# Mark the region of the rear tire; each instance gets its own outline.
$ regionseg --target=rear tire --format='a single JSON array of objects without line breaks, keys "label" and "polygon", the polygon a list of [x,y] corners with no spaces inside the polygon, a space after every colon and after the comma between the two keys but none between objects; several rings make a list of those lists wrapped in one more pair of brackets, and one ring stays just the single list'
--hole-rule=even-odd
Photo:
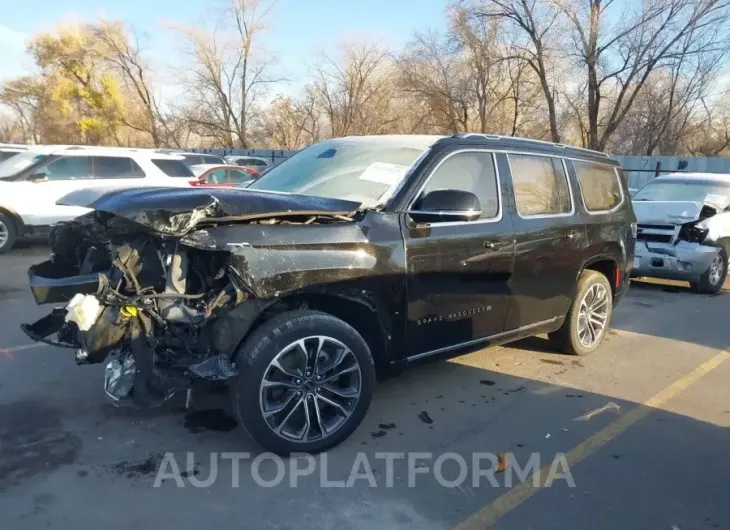
[{"label": "rear tire", "polygon": [[253,438],[267,450],[282,455],[298,452],[317,453],[335,446],[350,436],[362,421],[370,405],[375,382],[375,371],[373,358],[366,342],[355,329],[343,321],[329,314],[307,310],[285,312],[257,327],[236,354],[235,364],[240,374],[231,384],[232,409],[239,422]]},{"label": "rear tire", "polygon": [[610,324],[613,306],[613,298],[611,286],[605,275],[593,270],[585,270],[579,278],[575,296],[568,313],[561,327],[548,336],[558,349],[566,353],[574,355],[586,355],[596,350],[603,340]]},{"label": "rear tire", "polygon": [[8,216],[6,214],[0,213],[0,254],[3,254],[11,250],[15,245],[17,238],[17,230],[14,221]]},{"label": "rear tire", "polygon": [[690,285],[694,291],[704,294],[715,294],[721,290],[727,277],[728,271],[728,255],[727,250],[721,246],[719,252],[708,269],[700,278],[698,282],[691,282]]}]

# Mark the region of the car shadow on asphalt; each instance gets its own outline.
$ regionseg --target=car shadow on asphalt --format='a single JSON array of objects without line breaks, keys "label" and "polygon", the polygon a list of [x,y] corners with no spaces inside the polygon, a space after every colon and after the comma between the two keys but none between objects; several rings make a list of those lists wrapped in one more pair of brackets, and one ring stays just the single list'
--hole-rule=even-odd
[{"label": "car shadow on asphalt", "polygon": [[[727,327],[727,316],[730,312],[730,281],[718,294],[710,295],[695,293],[690,287],[679,282],[670,282],[638,281],[632,280],[630,289],[620,304],[612,319],[611,328],[636,333],[680,341],[720,349],[730,348],[730,335],[718,331]],[[685,319],[675,318],[680,314],[687,315]]]},{"label": "car shadow on asphalt", "polygon": [[[316,472],[292,480],[292,460],[285,460],[284,479],[276,483],[279,470],[271,454],[254,463],[264,453],[230,417],[226,393],[200,392],[192,410],[185,410],[183,393],[161,408],[142,412],[111,407],[82,385],[83,392],[50,401],[42,394],[0,406],[0,443],[4,449],[0,461],[0,511],[13,529],[38,528],[63,518],[68,523],[81,522],[90,507],[122,526],[141,520],[186,530],[200,527],[201,522],[182,509],[161,510],[159,506],[195,506],[208,524],[226,524],[244,514],[252,527],[288,527],[294,512],[303,529],[306,521],[316,521],[312,528],[449,528],[508,491],[506,477],[518,483],[517,473],[536,455],[541,469],[640,405],[631,401],[550,382],[503,373],[508,367],[489,369],[468,365],[461,358],[448,362],[423,363],[379,384],[365,421],[350,438],[315,461]],[[729,528],[730,516],[725,509],[730,463],[725,454],[730,441],[730,430],[705,421],[657,408],[569,470],[576,487],[560,479],[501,520],[499,528],[672,528]],[[507,455],[511,467],[495,476],[498,486],[474,475],[474,454]],[[553,356],[541,356],[547,340],[533,337],[508,346],[523,351],[519,363],[551,361]],[[171,454],[181,472],[180,481],[168,478],[153,488],[165,453]],[[367,459],[375,480],[375,487],[362,477],[346,487],[358,459]],[[577,358],[559,365],[543,364],[557,373],[591,374]],[[460,456],[468,464],[467,477],[457,486],[446,487],[441,479],[454,480],[460,471],[454,460]],[[409,454],[421,453],[414,487],[409,486]],[[396,455],[391,482],[383,454]],[[448,453],[452,461],[436,473],[435,460]],[[469,355],[486,362],[493,351],[487,350]],[[127,495],[136,499],[133,512],[121,499]],[[70,366],[74,377],[86,377],[83,369]],[[508,355],[503,362],[512,365],[516,358]],[[651,491],[651,499],[636,503]],[[225,514],[215,507],[227,505]],[[325,515],[329,524],[320,526]]]}]

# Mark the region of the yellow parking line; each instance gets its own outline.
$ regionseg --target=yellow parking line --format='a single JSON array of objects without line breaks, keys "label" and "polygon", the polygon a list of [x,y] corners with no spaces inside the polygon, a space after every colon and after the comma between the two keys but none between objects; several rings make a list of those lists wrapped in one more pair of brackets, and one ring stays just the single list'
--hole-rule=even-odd
[{"label": "yellow parking line", "polygon": [[[730,358],[730,352],[721,352],[639,405],[620,417],[568,452],[565,456],[569,466],[575,465],[608,443],[624,431],[659,407],[678,395],[705,375]],[[544,486],[549,474],[549,464],[539,471],[539,486],[534,488],[532,475],[527,479],[475,513],[467,519],[456,526],[454,530],[482,530],[492,525],[505,515],[521,504],[537,492]]]}]

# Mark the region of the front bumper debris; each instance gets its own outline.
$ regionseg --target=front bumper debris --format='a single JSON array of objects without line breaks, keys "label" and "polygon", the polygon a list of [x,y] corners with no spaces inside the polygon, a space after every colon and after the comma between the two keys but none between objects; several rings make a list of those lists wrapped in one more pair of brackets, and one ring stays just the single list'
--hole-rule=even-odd
[{"label": "front bumper debris", "polygon": [[681,241],[675,245],[668,243],[637,242],[632,272],[632,276],[642,276],[676,280],[697,281],[702,274],[706,272],[720,249],[716,247],[695,243]]},{"label": "front bumper debris", "polygon": [[100,273],[96,272],[87,274],[80,274],[78,269],[62,266],[49,260],[31,266],[28,271],[30,288],[37,304],[70,302],[76,294],[96,294],[99,290],[102,282]]}]

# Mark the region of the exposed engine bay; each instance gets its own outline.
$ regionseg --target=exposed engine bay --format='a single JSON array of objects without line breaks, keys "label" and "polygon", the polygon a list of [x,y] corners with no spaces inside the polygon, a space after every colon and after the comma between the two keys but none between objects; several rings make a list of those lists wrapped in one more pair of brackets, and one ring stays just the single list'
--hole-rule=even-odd
[{"label": "exposed engine bay", "polygon": [[[258,314],[277,299],[264,297],[269,292],[254,287],[247,260],[234,252],[239,246],[213,242],[205,227],[252,225],[292,225],[352,223],[352,217],[340,213],[292,212],[287,215],[256,215],[249,219],[232,219],[216,209],[218,202],[215,198],[201,206],[203,212],[181,213],[184,218],[167,215],[155,225],[140,222],[153,216],[130,218],[105,211],[94,211],[70,222],[57,225],[51,233],[52,258],[29,268],[30,285],[37,303],[64,304],[42,319],[22,328],[32,339],[75,350],[78,364],[106,363],[104,390],[115,404],[146,407],[160,405],[178,389],[189,388],[195,380],[222,381],[237,375],[233,355]],[[164,227],[176,227],[172,236]],[[185,244],[183,235],[187,235],[190,244]]]}]

